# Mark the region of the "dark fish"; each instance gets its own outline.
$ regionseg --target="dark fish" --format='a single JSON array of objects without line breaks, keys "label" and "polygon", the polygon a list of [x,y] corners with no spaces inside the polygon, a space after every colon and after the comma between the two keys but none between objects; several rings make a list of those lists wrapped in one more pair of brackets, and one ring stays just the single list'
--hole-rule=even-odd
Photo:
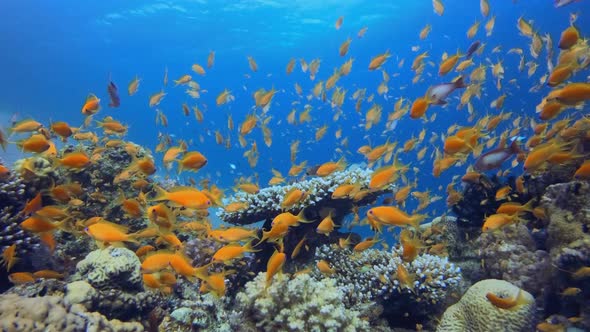
[{"label": "dark fish", "polygon": [[109,83],[107,87],[107,91],[109,95],[110,99],[109,107],[113,107],[115,108],[120,106],[120,98],[118,94],[118,90],[116,85],[111,81],[109,81]]},{"label": "dark fish", "polygon": [[428,90],[426,96],[431,104],[439,105],[443,105],[447,104],[446,99],[454,90],[461,88],[465,88],[466,86],[464,82],[463,75],[460,78],[453,82],[440,84],[432,87]]},{"label": "dark fish", "polygon": [[481,44],[482,43],[478,40],[474,42],[470,45],[470,46],[467,51],[466,56],[467,59],[471,58],[471,57],[479,48]]},{"label": "dark fish", "polygon": [[522,152],[518,145],[517,141],[515,139],[508,148],[497,148],[486,153],[481,155],[475,162],[474,169],[479,172],[487,171],[499,168],[503,162],[510,158],[513,155]]}]

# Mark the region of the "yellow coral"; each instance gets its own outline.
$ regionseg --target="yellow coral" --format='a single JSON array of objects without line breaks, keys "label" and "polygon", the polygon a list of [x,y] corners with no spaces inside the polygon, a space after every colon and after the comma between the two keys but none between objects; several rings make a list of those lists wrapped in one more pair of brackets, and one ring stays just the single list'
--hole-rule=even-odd
[{"label": "yellow coral", "polygon": [[[460,301],[447,309],[443,315],[441,322],[436,331],[439,332],[460,332],[464,331],[481,332],[511,331],[516,332],[522,331],[522,332],[534,330],[533,326],[535,305],[533,296],[529,293],[504,280],[490,279],[485,279],[471,286],[463,296]],[[519,295],[523,300],[518,303],[514,306],[508,309],[502,309],[491,303],[486,296],[489,292],[501,297],[513,297]]]}]

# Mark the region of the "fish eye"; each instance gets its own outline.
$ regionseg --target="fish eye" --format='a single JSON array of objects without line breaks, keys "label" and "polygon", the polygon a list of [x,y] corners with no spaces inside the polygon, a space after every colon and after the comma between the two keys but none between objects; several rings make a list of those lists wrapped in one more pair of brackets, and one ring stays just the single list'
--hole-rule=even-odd
[{"label": "fish eye", "polygon": [[211,205],[211,201],[209,199],[207,202],[207,205]]},{"label": "fish eye", "polygon": [[368,211],[369,214],[373,214],[373,211],[371,210]]}]

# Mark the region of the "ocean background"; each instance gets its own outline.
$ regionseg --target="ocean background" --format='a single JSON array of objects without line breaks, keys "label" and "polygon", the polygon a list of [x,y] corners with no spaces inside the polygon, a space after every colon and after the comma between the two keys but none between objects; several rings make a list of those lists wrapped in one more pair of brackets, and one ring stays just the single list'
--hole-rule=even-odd
[{"label": "ocean background", "polygon": [[[306,160],[311,166],[340,158],[337,148],[343,149],[348,164],[364,162],[364,157],[355,150],[369,142],[372,146],[398,140],[399,146],[426,127],[427,135],[423,144],[427,144],[432,132],[443,133],[453,124],[470,125],[466,108],[455,110],[460,93],[455,92],[448,108],[430,107],[427,116],[437,113],[436,121],[427,123],[404,116],[393,131],[383,134],[387,115],[399,97],[412,100],[424,95],[429,86],[453,80],[454,72],[439,78],[437,71],[443,53],[465,52],[472,41],[478,39],[487,44],[484,53],[476,58],[476,64],[502,61],[505,71],[502,91],[497,91],[490,70],[481,100],[472,100],[478,119],[488,114],[500,114],[488,104],[504,93],[508,94],[502,111],[535,117],[535,107],[550,88],[544,87],[537,92],[528,92],[547,71],[545,48],[536,61],[528,52],[530,39],[517,34],[516,23],[520,16],[531,21],[541,35],[549,33],[556,46],[561,31],[567,27],[570,14],[589,6],[586,0],[561,8],[554,8],[553,1],[490,1],[491,15],[498,14],[492,36],[486,38],[478,1],[446,0],[444,16],[434,14],[431,1],[334,1],[297,0],[285,1],[259,0],[237,1],[63,1],[5,0],[0,2],[0,69],[0,120],[2,128],[7,129],[15,112],[18,119],[33,118],[42,122],[62,120],[78,127],[85,119],[80,110],[87,95],[94,92],[101,100],[102,110],[94,117],[97,121],[108,115],[129,125],[128,140],[154,150],[159,132],[169,134],[178,139],[193,140],[188,150],[198,150],[208,158],[208,164],[197,173],[181,173],[181,183],[191,176],[197,181],[207,179],[228,190],[240,176],[259,175],[261,188],[267,185],[273,167],[286,175],[290,166],[289,144],[296,140],[302,141],[296,163]],[[445,197],[424,211],[433,217],[446,212],[445,189],[455,175],[463,175],[466,167],[453,167],[437,179],[432,176],[433,147],[429,148],[426,158],[420,163],[414,159],[420,145],[413,152],[400,154],[401,162],[419,168],[417,190]],[[341,120],[334,122],[331,105],[314,98],[309,102],[295,93],[294,84],[299,82],[306,97],[318,80],[325,80],[351,56],[355,59],[350,75],[340,79],[337,85],[348,91]],[[247,136],[247,148],[238,147],[237,127],[254,108],[253,94],[258,88],[278,89],[270,109],[273,144],[265,147],[259,127]],[[372,105],[364,101],[361,114],[356,113],[351,98],[356,88],[367,88],[367,96],[375,92],[375,102],[383,107],[382,121],[369,131],[364,130],[364,114]],[[387,50],[393,54],[382,68],[391,76],[387,98],[376,94],[377,87],[382,81],[382,71],[367,71],[369,60]],[[299,60],[292,75],[286,76],[285,67],[291,58],[321,59],[320,69],[315,82],[300,70]],[[435,65],[426,69],[419,84],[412,84],[411,61],[426,50]],[[190,99],[183,86],[174,87],[173,81],[187,73],[207,91],[198,99]],[[156,110],[148,106],[148,97],[163,88],[167,94],[158,108],[168,117],[168,128],[155,124]],[[513,47],[524,48],[526,60],[535,60],[540,67],[532,77],[518,70],[519,56],[506,53]],[[306,102],[313,106],[311,123],[294,126],[287,124],[286,117],[294,107],[301,113]],[[214,130],[227,136],[227,114],[232,115],[237,128],[231,133],[232,149],[215,144]],[[109,109],[106,88],[109,78],[119,86],[122,107]],[[261,154],[258,165],[252,170],[243,155],[254,138]],[[193,114],[184,117],[181,105],[186,102],[190,106],[197,105],[204,113],[204,121],[198,124]],[[220,107],[215,106],[215,97],[227,87],[236,100]],[[130,98],[127,94],[127,85],[137,74],[141,79],[138,93]],[[482,21],[478,34],[473,40],[467,40],[466,31],[477,20]],[[590,31],[589,17],[581,15],[576,22],[582,33]],[[346,57],[338,56],[338,47],[349,37],[353,39]],[[9,151],[0,155],[4,160],[13,161],[21,156],[12,144]],[[349,140],[348,147],[342,147],[333,135],[339,128]],[[160,176],[177,177],[176,171],[167,172],[161,165],[161,154],[156,154]],[[314,139],[316,129],[326,124],[330,127],[320,143]],[[433,25],[427,40],[420,40],[417,35],[426,24]],[[200,63],[208,72],[203,77],[190,70],[193,63]],[[258,62],[259,72],[253,73],[248,67],[247,55]],[[209,51],[216,51],[214,68],[206,68]],[[335,30],[334,23],[341,16],[345,17],[341,29]],[[508,121],[498,127],[493,135],[498,135],[507,128]],[[357,38],[357,32],[364,27],[369,28],[363,38]],[[406,208],[410,212],[417,204],[411,197]],[[168,87],[162,85],[166,67],[169,75]],[[520,135],[528,138],[531,129],[523,128]],[[494,46],[501,46],[501,52],[491,53]],[[434,144],[442,150],[443,143],[440,139]],[[586,81],[587,77],[576,77],[574,81]],[[567,110],[563,116],[570,116],[574,110]],[[415,175],[411,170],[408,175],[412,181]],[[415,53],[411,46],[421,47]]]}]

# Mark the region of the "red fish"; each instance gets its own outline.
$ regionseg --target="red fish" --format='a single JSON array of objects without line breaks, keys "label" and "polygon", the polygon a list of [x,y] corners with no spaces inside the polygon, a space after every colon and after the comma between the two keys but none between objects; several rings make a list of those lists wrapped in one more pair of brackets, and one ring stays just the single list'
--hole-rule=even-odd
[{"label": "red fish", "polygon": [[118,93],[118,89],[114,82],[113,82],[109,80],[109,84],[107,86],[107,91],[109,95],[111,101],[108,106],[111,107],[115,108],[120,106],[120,98]]},{"label": "red fish", "polygon": [[492,170],[500,167],[502,163],[508,159],[513,155],[522,152],[518,145],[517,141],[515,139],[510,146],[506,148],[504,147],[497,148],[481,155],[475,162],[474,169],[479,172]]}]

